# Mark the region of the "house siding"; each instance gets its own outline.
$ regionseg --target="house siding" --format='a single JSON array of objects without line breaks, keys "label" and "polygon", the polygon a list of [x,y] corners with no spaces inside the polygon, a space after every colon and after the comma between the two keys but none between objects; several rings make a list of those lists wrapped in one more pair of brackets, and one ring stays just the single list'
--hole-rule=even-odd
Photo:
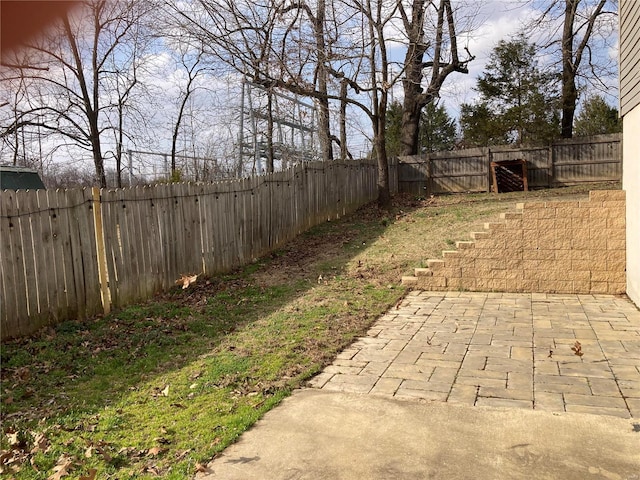
[{"label": "house siding", "polygon": [[640,105],[633,109],[624,116],[623,167],[623,188],[626,192],[627,200],[626,220],[627,232],[626,240],[627,246],[626,268],[627,278],[626,293],[640,307],[640,247],[640,214],[637,209],[640,204]]},{"label": "house siding", "polygon": [[640,45],[640,5],[637,0],[620,0],[619,6],[620,36],[620,114],[623,116],[640,104],[640,50],[637,45]]},{"label": "house siding", "polygon": [[624,117],[623,130],[623,188],[626,192],[626,294],[640,307],[640,237],[640,215],[637,208],[640,203],[640,3],[636,0],[619,0],[620,38],[620,114]]},{"label": "house siding", "polygon": [[640,43],[640,6],[636,0],[620,0],[620,114],[623,116],[640,103],[640,51],[637,47]]}]

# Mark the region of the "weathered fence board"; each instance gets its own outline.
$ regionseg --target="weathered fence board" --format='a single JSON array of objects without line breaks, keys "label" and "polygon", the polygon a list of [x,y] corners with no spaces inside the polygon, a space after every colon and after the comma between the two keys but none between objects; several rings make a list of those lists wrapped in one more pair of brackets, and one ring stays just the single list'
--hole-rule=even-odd
[{"label": "weathered fence board", "polygon": [[[286,171],[246,179],[205,184],[172,184],[112,190],[85,190],[18,192],[0,192],[0,285],[1,303],[0,324],[2,339],[28,334],[45,325],[69,319],[81,319],[151,297],[155,292],[172,287],[181,274],[213,274],[227,271],[247,263],[282,245],[315,224],[340,217],[377,198],[377,165],[371,160],[326,163],[318,163],[296,166]],[[392,192],[397,189],[397,177],[393,163],[390,174]]]},{"label": "weathered fence board", "polygon": [[491,180],[489,166],[492,161],[523,159],[527,161],[528,179],[529,188],[538,188],[585,182],[616,181],[621,180],[621,136],[617,134],[561,140],[549,146],[541,147],[524,147],[500,146],[433,153],[400,158],[397,170],[399,191],[420,195],[454,192],[475,192],[491,190]]}]

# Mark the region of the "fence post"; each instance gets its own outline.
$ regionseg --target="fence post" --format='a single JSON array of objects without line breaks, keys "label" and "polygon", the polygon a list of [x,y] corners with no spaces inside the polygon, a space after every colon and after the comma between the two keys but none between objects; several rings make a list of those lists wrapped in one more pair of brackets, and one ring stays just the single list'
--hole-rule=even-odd
[{"label": "fence post", "polygon": [[94,216],[95,236],[99,279],[101,291],[101,297],[103,309],[105,315],[109,314],[111,301],[108,283],[108,279],[106,259],[106,252],[103,227],[101,206],[100,191],[100,187],[92,187],[93,210]]},{"label": "fence post", "polygon": [[[487,159],[486,163],[487,169],[487,192],[491,192],[492,190],[492,168],[491,170],[492,155],[491,148],[487,146],[487,153],[486,155]],[[497,190],[496,188],[496,192],[497,194]]]},{"label": "fence post", "polygon": [[551,187],[553,183],[553,179],[555,178],[554,167],[554,148],[555,144],[552,142],[548,148],[548,162],[547,187]]},{"label": "fence post", "polygon": [[426,182],[426,198],[429,198],[432,194],[433,190],[432,167],[432,160],[431,153],[429,152],[426,159],[426,177],[427,175]]}]

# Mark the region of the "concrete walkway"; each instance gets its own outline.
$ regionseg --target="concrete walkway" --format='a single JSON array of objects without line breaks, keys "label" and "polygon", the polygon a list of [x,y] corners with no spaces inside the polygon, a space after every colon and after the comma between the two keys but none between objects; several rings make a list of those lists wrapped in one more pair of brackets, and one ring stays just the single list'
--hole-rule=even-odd
[{"label": "concrete walkway", "polygon": [[313,388],[297,391],[212,462],[198,479],[404,479],[408,478],[475,479],[581,479],[590,478],[640,480],[640,312],[625,297],[572,295],[413,292],[395,309],[382,316],[369,332],[337,357],[335,362],[309,383]]}]

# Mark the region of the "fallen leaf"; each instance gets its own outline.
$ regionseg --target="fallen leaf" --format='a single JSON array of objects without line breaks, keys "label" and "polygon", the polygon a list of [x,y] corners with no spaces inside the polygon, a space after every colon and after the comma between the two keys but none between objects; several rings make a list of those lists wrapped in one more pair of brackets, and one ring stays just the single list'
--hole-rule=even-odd
[{"label": "fallen leaf", "polygon": [[577,340],[572,348],[571,346],[571,350],[574,351],[574,354],[581,357],[585,354],[582,351],[581,343],[578,341]]},{"label": "fallen leaf", "polygon": [[95,443],[91,441],[86,441],[89,446],[85,451],[85,457],[90,458],[93,454],[94,450],[98,454],[102,456],[105,462],[109,462],[113,459],[107,451],[106,451],[104,447],[109,445],[105,442],[101,441]]},{"label": "fallen leaf", "polygon": [[147,451],[147,456],[151,456],[151,457],[160,455],[161,454],[168,450],[167,448],[164,448],[156,446],[157,447],[153,447]]},{"label": "fallen leaf", "polygon": [[27,367],[20,367],[15,370],[14,375],[15,378],[20,381],[25,381],[29,379],[31,375],[30,369]]},{"label": "fallen leaf", "polygon": [[180,278],[176,280],[176,282],[175,283],[179,285],[182,284],[182,289],[186,289],[191,285],[196,282],[197,278],[198,278],[199,274],[193,275],[186,275],[182,274]]},{"label": "fallen leaf", "polygon": [[133,447],[123,447],[116,453],[119,455],[123,455],[128,456],[134,453],[137,450]]},{"label": "fallen leaf", "polygon": [[164,437],[157,437],[153,439],[156,442],[162,444],[170,444],[171,442],[170,440]]},{"label": "fallen leaf", "polygon": [[161,392],[162,396],[168,397],[169,395],[169,386],[167,385]]},{"label": "fallen leaf", "polygon": [[96,475],[97,471],[96,469],[90,469],[87,476],[80,476],[79,480],[95,480]]},{"label": "fallen leaf", "polygon": [[14,448],[19,446],[21,444],[21,440],[19,438],[19,432],[17,431],[9,431],[5,434],[8,438],[9,445]]},{"label": "fallen leaf", "polygon": [[3,401],[3,403],[8,404],[12,404],[14,400],[13,397],[14,396],[7,396]]},{"label": "fallen leaf", "polygon": [[50,444],[46,436],[42,433],[37,433],[34,439],[34,446],[30,453],[34,454],[40,452],[46,453],[51,449]]},{"label": "fallen leaf", "polygon": [[40,472],[40,471],[37,466],[36,462],[36,458],[33,456],[31,456],[30,461],[30,463],[32,467],[36,472]]},{"label": "fallen leaf", "polygon": [[204,465],[200,463],[196,463],[195,465],[195,469],[196,473],[203,473],[208,472],[208,468]]},{"label": "fallen leaf", "polygon": [[185,450],[176,454],[176,460],[179,461],[183,459],[187,454],[191,452],[191,449],[186,449],[188,450]]},{"label": "fallen leaf", "polygon": [[54,475],[49,476],[47,480],[59,480],[63,477],[69,475],[69,471],[73,464],[71,458],[64,454],[58,459],[57,465],[53,467]]},{"label": "fallen leaf", "polygon": [[148,465],[144,467],[143,466],[142,473],[150,473],[156,476],[158,476],[160,475],[160,471],[159,470],[156,466],[152,465]]},{"label": "fallen leaf", "polygon": [[178,408],[186,408],[183,404],[179,403],[172,403],[170,406]]}]

